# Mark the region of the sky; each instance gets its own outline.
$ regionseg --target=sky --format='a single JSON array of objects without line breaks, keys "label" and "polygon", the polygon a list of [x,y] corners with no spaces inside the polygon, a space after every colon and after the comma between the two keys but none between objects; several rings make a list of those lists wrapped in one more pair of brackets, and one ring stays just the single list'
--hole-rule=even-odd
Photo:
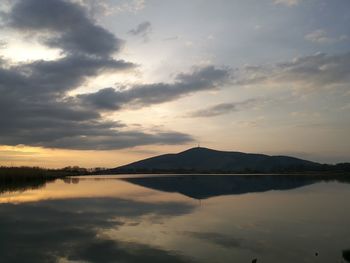
[{"label": "sky", "polygon": [[158,154],[178,152],[198,145],[221,150],[294,156],[324,163],[350,162],[350,1],[343,0],[114,0],[1,0],[0,8],[0,165],[28,165],[54,168],[75,165],[90,167],[114,167]]}]

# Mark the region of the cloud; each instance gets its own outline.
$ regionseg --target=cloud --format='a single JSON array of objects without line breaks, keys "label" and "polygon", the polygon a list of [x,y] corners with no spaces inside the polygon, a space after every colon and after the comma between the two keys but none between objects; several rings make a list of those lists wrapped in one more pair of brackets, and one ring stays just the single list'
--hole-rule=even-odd
[{"label": "cloud", "polygon": [[247,66],[236,71],[234,75],[236,85],[258,85],[277,86],[286,85],[294,87],[298,89],[311,91],[323,88],[348,87],[350,79],[350,53],[339,54],[335,55],[329,55],[322,53],[317,53],[315,55],[300,57],[293,60],[273,65],[251,66]]},{"label": "cloud", "polygon": [[116,71],[125,70],[134,65],[116,60],[94,59],[87,57],[66,57],[55,61],[38,61],[28,64],[22,64],[14,67],[0,68],[0,91],[2,95],[0,99],[0,119],[2,126],[0,133],[0,144],[9,145],[23,144],[27,145],[57,148],[78,149],[99,149],[104,150],[125,148],[139,145],[156,144],[178,144],[188,142],[192,140],[191,136],[185,134],[173,132],[163,132],[151,133],[137,132],[130,130],[120,132],[120,128],[128,128],[118,122],[105,120],[97,109],[77,104],[75,99],[66,96],[67,92],[84,83],[85,77],[94,76],[104,70]]},{"label": "cloud", "polygon": [[110,121],[105,118],[98,107],[92,107],[78,103],[78,99],[68,94],[85,83],[87,78],[94,77],[106,72],[116,73],[135,69],[135,64],[126,61],[113,59],[112,55],[119,50],[122,42],[112,34],[96,24],[87,14],[83,6],[62,0],[20,0],[15,2],[4,16],[5,26],[25,33],[30,32],[33,37],[40,35],[41,42],[50,47],[58,47],[62,49],[63,56],[59,59],[47,61],[43,60],[17,64],[11,64],[4,60],[0,60],[0,120],[2,127],[0,131],[0,144],[7,145],[25,145],[69,149],[104,150],[117,149],[150,144],[179,144],[188,142],[192,140],[191,136],[179,132],[167,131],[146,132],[136,131],[117,121]]},{"label": "cloud", "polygon": [[132,63],[121,60],[115,60],[111,58],[98,58],[87,56],[68,56],[52,61],[38,60],[33,62],[15,65],[0,69],[0,72],[2,84],[7,84],[0,87],[1,90],[8,93],[20,93],[21,95],[36,96],[44,96],[67,92],[76,88],[84,82],[86,78],[96,76],[104,72],[119,72],[133,69],[136,66]]},{"label": "cloud", "polygon": [[148,40],[150,34],[152,30],[152,26],[150,22],[146,21],[142,23],[141,23],[135,28],[129,31],[128,33],[135,36],[141,36],[145,41]]},{"label": "cloud", "polygon": [[256,99],[250,99],[240,102],[227,103],[223,103],[212,106],[208,108],[202,109],[188,113],[185,117],[213,117],[230,113],[231,112],[239,111],[245,109],[247,109],[256,105],[259,101]]},{"label": "cloud", "polygon": [[208,90],[218,89],[229,81],[230,77],[230,71],[225,68],[217,68],[213,66],[207,66],[200,68],[195,68],[193,72],[189,73],[181,73],[176,76],[174,83],[161,83],[137,85],[130,87],[127,89],[117,90],[110,88],[102,89],[95,93],[85,94],[79,95],[78,98],[83,105],[103,110],[117,110],[123,107],[142,107],[171,101],[193,93]]},{"label": "cloud", "polygon": [[144,9],[146,5],[146,0],[122,0],[124,1],[120,1],[120,3],[111,7],[109,7],[110,10],[111,8],[113,12],[118,12],[116,13],[123,12],[129,12],[136,13]]},{"label": "cloud", "polygon": [[7,47],[7,42],[3,40],[0,40],[0,49],[3,49]]},{"label": "cloud", "polygon": [[274,0],[273,3],[276,4],[280,4],[288,6],[295,6],[301,3],[303,1],[301,0]]},{"label": "cloud", "polygon": [[[45,85],[37,87],[31,87],[37,82],[33,81],[27,85],[26,79],[18,78],[15,83],[11,83],[17,75],[12,72],[6,72],[9,76],[0,71],[0,76],[6,76],[2,80],[8,79],[7,83],[1,80],[0,88],[2,95],[0,98],[0,121],[2,124],[2,128],[0,132],[0,144],[9,145],[16,145],[21,144],[55,148],[78,149],[98,149],[103,150],[125,148],[140,145],[155,144],[178,144],[191,141],[191,137],[185,134],[173,132],[162,132],[152,133],[136,132],[131,130],[123,131],[119,131],[126,126],[116,121],[108,121],[104,119],[98,111],[77,105],[70,99],[65,99],[59,95],[55,95],[54,91],[69,88],[60,84],[49,86],[52,90],[45,89]],[[47,78],[46,80],[49,84],[53,78]],[[78,79],[73,79],[72,81],[78,82]],[[12,86],[5,85],[10,82]]]},{"label": "cloud", "polygon": [[318,29],[306,35],[305,38],[308,41],[319,44],[330,44],[346,40],[348,39],[348,36],[344,35],[343,35],[339,37],[330,37],[325,30],[319,29]]},{"label": "cloud", "polygon": [[[88,135],[82,135],[84,132],[81,127],[78,135],[74,136],[71,135],[64,137],[64,131],[60,129],[59,137],[58,139],[45,142],[41,145],[38,135],[35,141],[37,146],[42,146],[55,148],[59,148],[83,150],[107,150],[128,148],[141,145],[152,145],[156,144],[177,145],[193,141],[192,137],[186,134],[177,132],[166,132],[148,133],[133,131],[119,132],[113,131],[119,126],[112,127],[109,131],[105,129],[100,132],[97,126],[94,132],[90,133],[93,127],[87,126],[90,130]],[[104,128],[103,124],[101,128]]]},{"label": "cloud", "polygon": [[144,9],[146,5],[146,1],[144,0],[126,0],[128,1],[123,1],[125,2],[117,6],[116,7],[117,11],[121,12],[125,12],[125,11],[129,12],[133,12],[135,13],[139,11]]},{"label": "cloud", "polygon": [[105,121],[99,112],[75,104],[65,93],[84,83],[85,77],[94,76],[104,70],[117,71],[128,69],[134,64],[108,59],[69,56],[55,61],[36,61],[31,63],[12,66],[3,66],[0,70],[0,91],[2,95],[0,99],[0,120],[2,124],[0,144],[9,145],[15,145],[22,144],[36,146],[75,149],[112,149],[151,143],[182,142],[190,140],[190,137],[179,133],[152,134],[129,132],[117,132],[116,129],[124,127],[119,122]]},{"label": "cloud", "polygon": [[83,6],[78,5],[71,2],[60,0],[21,0],[16,2],[9,12],[6,15],[6,25],[15,29],[36,34],[41,33],[43,34],[41,38],[43,43],[49,46],[62,49],[64,53],[79,54],[85,54],[101,56],[107,56],[120,50],[123,42],[108,31],[95,23],[89,18],[87,13]]},{"label": "cloud", "polygon": [[101,15],[108,16],[113,14],[127,12],[136,13],[144,9],[146,5],[146,1],[144,0],[120,0],[116,1],[108,0],[70,0],[72,1],[79,4],[84,6],[88,11],[91,16]]}]

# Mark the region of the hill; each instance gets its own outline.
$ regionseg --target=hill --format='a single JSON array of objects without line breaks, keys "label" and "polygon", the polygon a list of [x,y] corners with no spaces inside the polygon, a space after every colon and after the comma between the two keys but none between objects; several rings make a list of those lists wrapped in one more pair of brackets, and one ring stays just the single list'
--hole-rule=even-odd
[{"label": "hill", "polygon": [[219,151],[201,147],[197,147],[175,154],[166,154],[146,159],[108,170],[107,173],[259,173],[282,172],[292,172],[319,171],[324,166],[318,163],[287,156],[272,156],[261,154],[256,154],[237,152]]}]

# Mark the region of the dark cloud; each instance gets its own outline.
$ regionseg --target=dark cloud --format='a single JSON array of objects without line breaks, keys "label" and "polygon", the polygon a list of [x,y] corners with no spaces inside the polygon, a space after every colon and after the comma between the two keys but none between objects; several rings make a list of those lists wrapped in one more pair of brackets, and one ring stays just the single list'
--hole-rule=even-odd
[{"label": "dark cloud", "polygon": [[144,22],[139,24],[136,28],[129,31],[130,34],[135,35],[142,35],[148,32],[151,28],[152,27],[150,22],[146,21]]},{"label": "dark cloud", "polygon": [[110,55],[119,50],[122,42],[112,34],[98,25],[87,13],[83,6],[65,0],[19,0],[14,3],[7,13],[2,15],[5,26],[24,32],[28,32],[42,40],[48,46],[61,48],[64,56],[55,60],[40,60],[12,65],[0,59],[0,120],[2,127],[0,131],[0,144],[7,145],[17,145],[21,144],[35,146],[72,149],[98,149],[102,150],[117,149],[141,145],[156,144],[179,144],[188,142],[192,140],[191,136],[181,133],[169,131],[161,131],[150,133],[132,130],[119,122],[106,120],[100,112],[99,107],[91,107],[82,103],[76,97],[69,96],[68,92],[76,89],[85,83],[86,79],[106,72],[115,73],[126,70],[131,70],[136,66],[132,63],[115,59]]},{"label": "dark cloud", "polygon": [[0,75],[1,79],[0,90],[8,92],[19,92],[22,96],[24,95],[41,96],[42,95],[62,93],[75,89],[85,81],[86,77],[92,77],[107,71],[112,72],[117,72],[131,69],[136,66],[131,63],[120,60],[115,60],[111,58],[95,58],[87,56],[68,56],[57,60],[49,61],[39,60],[25,64],[21,64],[4,68],[0,68]]},{"label": "dark cloud", "polygon": [[97,109],[110,110],[120,109],[122,107],[134,106],[139,107],[171,101],[192,93],[207,90],[218,89],[229,81],[230,73],[228,69],[216,68],[213,65],[201,68],[196,68],[192,73],[183,73],[176,75],[174,83],[158,83],[152,84],[136,85],[120,91],[112,88],[103,89],[95,93],[85,94],[79,95],[78,97],[82,104],[88,105]]},{"label": "dark cloud", "polygon": [[319,53],[314,55],[301,57],[294,60],[274,65],[264,66],[249,66],[236,71],[236,84],[243,85],[261,84],[274,85],[279,85],[287,83],[290,85],[298,84],[300,89],[318,89],[324,87],[332,87],[340,85],[348,86],[350,79],[350,53],[332,55],[328,55],[323,53]]},{"label": "dark cloud", "polygon": [[83,83],[86,76],[94,76],[102,71],[127,69],[133,66],[129,63],[107,59],[100,59],[85,57],[74,57],[70,56],[54,61],[37,61],[32,63],[0,69],[0,90],[3,95],[0,98],[0,120],[2,124],[0,143],[8,145],[24,144],[28,145],[58,148],[79,149],[116,149],[149,144],[177,144],[192,141],[191,137],[185,134],[173,132],[148,133],[133,131],[117,131],[124,126],[118,122],[106,121],[97,110],[77,104],[75,99],[65,96],[66,92],[71,90]]},{"label": "dark cloud", "polygon": [[166,132],[148,133],[128,130],[120,131],[125,126],[118,122],[105,120],[98,111],[77,105],[69,101],[59,100],[62,98],[49,97],[47,96],[42,99],[29,97],[21,97],[16,94],[5,93],[0,99],[0,120],[2,124],[2,128],[0,132],[0,144],[11,145],[23,144],[28,145],[57,148],[78,149],[98,149],[102,150],[126,148],[139,145],[158,144],[179,144],[193,140],[190,136],[185,134],[173,132]]},{"label": "dark cloud", "polygon": [[181,133],[169,132],[148,133],[132,131],[118,131],[124,126],[119,123],[105,120],[98,110],[81,105],[76,103],[76,99],[66,96],[66,93],[84,82],[86,77],[95,75],[106,70],[118,71],[132,67],[132,64],[108,59],[94,59],[86,57],[74,57],[70,56],[56,61],[39,61],[18,66],[0,69],[0,91],[2,95],[0,99],[0,119],[2,126],[0,133],[0,144],[11,145],[23,144],[27,145],[60,148],[77,149],[116,149],[149,144],[175,144],[187,142],[193,139],[189,136]]},{"label": "dark cloud", "polygon": [[[68,94],[85,83],[88,78],[107,72],[113,73],[133,69],[135,65],[129,62],[114,59],[111,55],[120,49],[122,41],[106,30],[95,23],[84,7],[75,3],[63,0],[18,0],[3,17],[4,25],[22,32],[28,32],[42,40],[42,43],[50,47],[57,47],[61,49],[64,56],[58,59],[49,61],[41,60],[13,65],[0,60],[0,119],[2,126],[0,133],[0,144],[9,145],[23,145],[71,149],[93,149],[106,150],[153,144],[181,144],[194,140],[191,136],[179,132],[167,131],[145,132],[132,129],[117,121],[106,120],[102,112],[129,107],[141,107],[171,101],[199,91],[217,89],[229,81],[230,73],[228,69],[211,66],[196,68],[191,72],[177,74],[173,82],[167,83],[142,84],[124,87],[120,90],[106,88],[94,93],[72,96]],[[151,31],[150,22],[143,22],[129,34],[145,36]]]},{"label": "dark cloud", "polygon": [[128,33],[135,36],[140,36],[144,38],[144,40],[148,40],[148,37],[152,30],[152,26],[150,22],[146,21],[142,23],[141,23],[135,28],[129,31]]},{"label": "dark cloud", "polygon": [[218,104],[214,106],[204,109],[198,110],[193,112],[188,115],[190,117],[211,117],[226,114],[235,111],[237,111],[237,105],[234,103],[221,103],[223,104]]},{"label": "dark cloud", "polygon": [[66,92],[71,90],[82,84],[87,76],[93,76],[105,70],[119,70],[133,67],[131,63],[106,59],[70,56],[54,61],[41,61],[10,67],[4,67],[0,69],[0,90],[2,95],[0,99],[0,120],[2,124],[0,144],[11,145],[25,144],[35,146],[75,149],[116,149],[140,145],[163,143],[175,144],[190,141],[191,137],[182,133],[168,132],[153,134],[131,131],[116,131],[124,126],[117,122],[108,121],[104,120],[98,111],[77,105],[73,100],[65,96]]},{"label": "dark cloud", "polygon": [[[142,145],[150,145],[159,144],[176,145],[186,143],[193,141],[192,137],[186,134],[178,132],[165,132],[149,133],[133,131],[116,131],[117,126],[112,126],[114,127],[109,129],[103,128],[102,131],[98,125],[94,130],[90,124],[87,128],[90,130],[86,133],[83,129],[84,127],[82,124],[77,131],[78,134],[74,134],[75,130],[72,130],[67,133],[63,129],[56,132],[56,138],[52,138],[55,136],[47,136],[46,141],[45,142],[39,134],[28,138],[34,141],[31,145],[55,148],[60,148],[84,150],[89,150],[93,149],[98,150],[107,150],[127,148]],[[47,135],[47,133],[43,134]]]},{"label": "dark cloud", "polygon": [[85,9],[81,6],[68,1],[60,0],[19,0],[12,8],[6,16],[7,25],[16,29],[24,31],[30,31],[34,33],[44,33],[50,35],[44,38],[44,43],[52,47],[56,47],[60,48],[65,52],[75,54],[90,54],[101,56],[107,56],[117,51],[121,48],[123,42],[105,29],[95,23],[87,14]]},{"label": "dark cloud", "polygon": [[212,117],[221,115],[226,114],[232,112],[238,111],[252,107],[256,105],[259,101],[260,100],[254,99],[251,99],[240,102],[226,103],[224,103],[219,104],[206,108],[191,112],[185,116],[188,117]]}]

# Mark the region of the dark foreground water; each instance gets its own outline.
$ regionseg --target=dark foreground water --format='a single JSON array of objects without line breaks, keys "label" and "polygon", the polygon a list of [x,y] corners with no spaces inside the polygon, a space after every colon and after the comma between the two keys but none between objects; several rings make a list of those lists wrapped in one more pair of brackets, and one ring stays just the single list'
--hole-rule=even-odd
[{"label": "dark foreground water", "polygon": [[330,180],[325,181],[309,177],[279,176],[198,176],[186,175],[142,178],[128,177],[82,177],[20,187],[0,188],[0,262],[5,263],[23,262],[27,263],[54,262],[107,262],[141,262],[157,263],[188,262],[218,263],[251,262],[255,259],[259,262],[274,263],[321,262],[346,262],[347,252],[350,247],[350,183]]}]

